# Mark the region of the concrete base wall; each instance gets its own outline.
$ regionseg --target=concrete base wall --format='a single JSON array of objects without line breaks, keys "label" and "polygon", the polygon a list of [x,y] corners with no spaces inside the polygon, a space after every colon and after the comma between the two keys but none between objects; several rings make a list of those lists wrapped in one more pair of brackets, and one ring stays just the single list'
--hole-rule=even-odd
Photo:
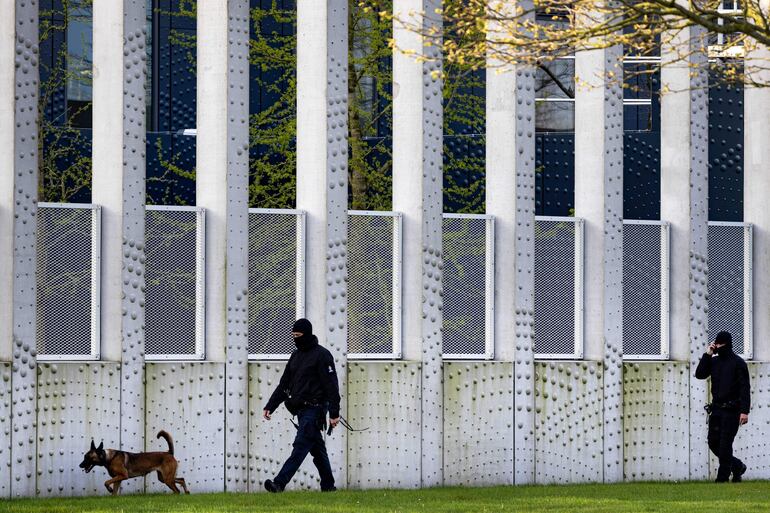
[{"label": "concrete base wall", "polygon": [[[119,399],[121,368],[119,363],[41,363],[37,373],[37,467],[26,469],[40,496],[106,495],[103,483],[108,477],[100,466],[87,475],[78,466],[92,439],[109,447],[117,447],[120,430]],[[421,363],[409,361],[350,363],[343,414],[355,428],[369,429],[348,434],[346,461],[331,461],[335,470],[346,464],[349,488],[416,488],[421,486],[420,449]],[[428,427],[444,433],[444,484],[475,486],[512,484],[514,474],[513,411],[513,364],[509,362],[462,362],[443,362],[443,425]],[[165,441],[154,438],[161,428],[173,435],[179,467],[178,475],[186,479],[192,493],[222,491],[229,464],[225,448],[225,364],[200,362],[146,363],[146,450],[166,450]],[[536,483],[600,482],[602,478],[603,373],[600,362],[586,361],[535,362]],[[624,475],[626,481],[677,480],[688,479],[690,443],[688,435],[690,371],[687,362],[625,362],[623,379]],[[262,408],[280,379],[285,362],[249,363],[249,447],[248,490],[262,491],[262,481],[275,475],[291,451],[294,429],[284,408],[280,408],[269,423],[261,418]],[[749,424],[738,432],[734,452],[748,464],[747,479],[770,479],[770,463],[767,458],[770,430],[770,363],[750,363],[753,405]],[[12,455],[10,364],[0,363],[0,466],[20,465]],[[316,468],[308,457],[290,485],[290,489],[319,488]],[[166,492],[153,473],[145,479],[131,479],[122,492]],[[0,473],[0,497],[9,497],[10,471]],[[716,461],[712,456],[710,471],[715,476]],[[13,468],[15,475],[25,474],[24,469]]]}]

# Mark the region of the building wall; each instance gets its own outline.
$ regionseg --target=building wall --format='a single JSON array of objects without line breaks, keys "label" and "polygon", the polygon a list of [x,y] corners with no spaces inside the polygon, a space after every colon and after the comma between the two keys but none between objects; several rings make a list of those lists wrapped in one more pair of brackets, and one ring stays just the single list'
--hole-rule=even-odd
[{"label": "building wall", "polygon": [[[77,467],[92,441],[116,448],[120,420],[116,408],[121,366],[102,362],[43,364],[38,373],[38,458],[28,470],[40,496],[98,495],[104,493],[102,482],[109,478],[100,466],[87,475]],[[352,488],[414,488],[420,486],[419,450],[420,364],[413,362],[354,362],[349,366],[348,389],[342,413],[355,428],[368,428],[360,432],[349,433],[347,453],[348,486]],[[444,484],[474,486],[511,484],[513,480],[513,424],[517,418],[511,407],[513,364],[500,362],[445,362],[443,366],[444,396],[443,427],[445,445]],[[185,478],[192,493],[223,491],[229,461],[224,451],[224,367],[221,363],[146,363],[147,416],[145,422],[147,451],[166,450],[165,442],[154,437],[161,428],[173,435],[179,467],[178,475]],[[537,362],[535,386],[536,422],[536,483],[602,482],[602,369],[596,362]],[[640,362],[624,364],[624,476],[627,481],[677,481],[688,478],[688,395],[690,375],[687,364],[680,362]],[[282,362],[262,362],[249,365],[249,491],[262,492],[262,481],[274,475],[290,452],[294,429],[283,406],[269,422],[261,418],[261,410],[284,368]],[[747,427],[741,429],[735,443],[735,453],[748,464],[748,479],[770,479],[770,466],[766,461],[767,410],[762,399],[770,390],[770,370],[767,363],[749,363],[756,404]],[[292,483],[291,489],[319,488],[317,473],[308,457]],[[0,457],[14,461],[8,429],[0,429]],[[139,489],[148,492],[165,491],[151,473]],[[3,379],[0,383],[0,408],[14,400]],[[332,460],[334,469],[347,463]],[[0,490],[8,497],[7,485]]]},{"label": "building wall", "polygon": [[[400,185],[411,251],[398,263],[409,269],[412,307],[399,312],[410,320],[404,359],[365,361],[346,357],[348,242],[344,235],[346,206],[339,193],[318,203],[306,202],[313,232],[313,284],[307,300],[325,342],[334,340],[338,369],[343,369],[343,413],[359,431],[332,434],[333,463],[342,476],[340,485],[355,488],[414,488],[429,485],[490,485],[518,483],[517,464],[532,469],[535,483],[601,482],[607,480],[606,467],[620,464],[622,480],[679,480],[708,473],[690,454],[703,452],[704,429],[690,429],[703,413],[694,394],[692,361],[621,362],[623,348],[611,355],[599,337],[586,341],[592,359],[534,361],[529,341],[523,351],[521,338],[532,333],[534,311],[508,312],[527,327],[515,326],[510,339],[493,341],[495,360],[441,360],[444,248],[441,244],[441,158],[433,158],[448,146],[452,152],[482,155],[479,137],[465,134],[443,141],[438,121],[442,115],[435,78],[423,83],[435,61],[424,69],[403,66],[408,92],[422,107],[393,122],[402,143],[416,142],[426,157],[416,159],[415,168],[430,162],[430,175],[403,165]],[[230,190],[206,207],[213,217],[229,216],[216,245],[218,259],[206,258],[207,271],[220,279],[238,254],[239,273],[225,286],[206,292],[217,328],[207,341],[210,361],[152,362],[144,361],[144,285],[144,240],[124,240],[127,276],[101,288],[124,301],[123,317],[131,317],[133,332],[106,342],[121,361],[37,363],[35,346],[21,340],[2,340],[4,354],[13,354],[13,361],[0,364],[0,464],[13,471],[0,484],[0,495],[75,495],[101,493],[102,469],[84,476],[76,467],[92,440],[116,448],[127,441],[120,434],[130,429],[133,441],[147,450],[164,450],[155,433],[164,428],[175,437],[180,477],[185,477],[194,492],[241,490],[260,491],[262,481],[276,472],[288,454],[293,431],[282,408],[268,424],[260,412],[284,368],[282,361],[248,361],[246,346],[232,347],[233,333],[245,340],[246,308],[248,289],[244,188],[247,148],[209,122],[206,128],[228,152],[223,160],[203,137],[200,145],[176,132],[190,123],[204,123],[194,99],[203,81],[187,74],[191,63],[163,44],[159,45],[168,60],[155,75],[165,92],[156,94],[157,133],[148,135],[147,166],[161,160],[160,148],[178,149],[186,170],[195,166],[194,152],[210,158],[226,173],[207,177]],[[575,134],[528,134],[526,153],[535,156],[536,175],[515,183],[516,191],[546,214],[568,214],[574,207],[574,189],[587,175],[575,162]],[[710,210],[718,219],[740,219],[742,195],[738,145],[741,103],[738,90],[713,89],[710,133],[713,187],[720,195]],[[304,154],[305,195],[313,198],[345,186],[346,169],[344,92],[325,90],[302,116],[329,131],[328,139],[312,133],[312,151]],[[625,130],[625,217],[660,218],[660,134]],[[770,467],[761,460],[767,437],[766,400],[770,390],[768,363],[750,361],[755,405],[750,426],[741,431],[738,446],[752,464],[747,478],[770,478]],[[250,68],[233,48],[244,38],[246,18],[233,16],[226,27],[239,36],[229,39],[222,25],[206,25],[209,37],[226,49],[230,74]],[[695,276],[698,282],[676,300],[679,307],[706,306],[706,255],[700,255],[678,278]],[[326,80],[344,90],[338,57],[328,50],[337,34],[314,34],[327,48],[305,46],[307,62],[327,58]],[[239,116],[214,116],[231,130],[245,125],[246,98],[218,96],[212,102]],[[120,242],[114,220],[126,218],[144,230],[143,194],[135,194],[113,216],[110,236]],[[516,247],[530,258],[518,260],[520,274],[533,274],[520,263],[534,261],[534,237],[523,237],[518,225]],[[315,489],[318,479],[308,460],[291,486]],[[158,192],[193,203],[191,181]],[[604,454],[609,423],[619,435],[619,456]],[[588,243],[595,250],[623,230],[616,224],[614,236],[590,231]],[[9,280],[9,289],[33,307],[36,293]],[[145,157],[134,147],[129,160],[135,186]],[[169,18],[158,26],[192,33],[195,23]],[[28,200],[3,203],[2,215],[28,209]],[[162,491],[152,475],[129,490]],[[206,77],[222,91],[233,84],[231,75]],[[705,222],[691,229],[683,236],[705,242]],[[617,302],[593,307],[596,319],[619,308]],[[36,235],[27,228],[26,236],[10,246],[27,250]],[[13,310],[9,315],[31,333],[35,324]],[[134,144],[144,135],[139,122],[126,136]],[[120,293],[120,282],[142,290],[140,295]],[[688,311],[690,325],[703,320],[704,311]],[[319,178],[318,168],[329,171],[320,188],[307,178]],[[692,202],[702,207],[708,194],[703,186]],[[677,345],[691,344],[686,330],[677,331]],[[125,112],[142,110],[130,103],[122,106],[124,122],[133,121]],[[230,451],[231,440],[242,441],[245,453]],[[694,141],[686,151],[701,154],[706,147]],[[534,209],[524,206],[529,215],[523,222],[533,229]],[[516,446],[516,440],[532,442],[531,452]],[[339,21],[326,11],[327,30]],[[608,127],[601,123],[591,126],[603,137]],[[147,190],[160,187],[149,172]],[[221,301],[222,288],[238,301]],[[132,35],[122,43],[137,52]],[[533,284],[519,286],[533,299]],[[418,303],[420,285],[424,290],[426,307]],[[622,225],[619,213],[611,209],[612,221]],[[50,112],[65,111],[53,101]],[[31,269],[36,256],[24,255]],[[689,122],[673,127],[688,132]],[[609,178],[621,177],[616,165]],[[766,337],[756,337],[757,344],[767,345]],[[138,12],[136,0],[124,0]],[[605,410],[623,413],[605,418]],[[115,44],[113,56],[125,50]],[[239,9],[246,3],[230,0]]]},{"label": "building wall", "polygon": [[[195,19],[185,12],[184,3],[177,0],[158,0],[157,29],[152,61],[158,78],[153,81],[152,106],[154,122],[149,125],[147,145],[148,200],[153,203],[195,205],[194,179],[167,172],[169,162],[194,177],[196,138],[180,135],[181,130],[195,127],[196,113],[195,39],[196,31]],[[709,91],[710,118],[709,129],[710,206],[709,221],[742,221],[743,174],[742,165],[743,88],[739,85],[715,85]],[[633,122],[626,122],[624,146],[624,218],[629,219],[660,219],[660,138],[658,88],[658,79],[653,82],[652,122],[649,130],[639,130]],[[537,179],[536,214],[566,216],[574,209],[574,133],[541,133],[537,138]],[[483,122],[478,126],[450,126],[451,136],[445,137],[445,181],[470,190],[473,184],[484,180]],[[267,83],[278,78],[275,72],[251,65],[252,85],[249,92],[249,108],[252,115],[269,108],[276,99],[275,93],[260,85],[256,78]],[[447,212],[483,212],[485,188],[475,186],[470,194],[458,196],[445,189],[444,205]],[[64,169],[80,157],[90,155],[91,129],[76,130],[82,139],[73,151],[61,157],[58,164]],[[66,42],[60,37],[46,41],[41,48],[41,80],[45,79],[44,68],[56,66],[54,58]],[[63,89],[52,96],[44,112],[47,117],[60,124],[67,106]],[[389,123],[382,123],[377,137],[369,138],[371,143],[391,146]],[[268,19],[264,29],[284,35],[292,32],[292,26]],[[452,168],[451,162],[461,160],[478,163],[471,170]],[[85,189],[72,198],[72,202],[90,202],[90,189]],[[271,3],[264,0],[251,0],[251,8],[269,8]],[[482,76],[472,93],[484,97],[484,80]],[[292,1],[278,2],[279,8],[292,9]],[[193,42],[192,46],[180,42],[184,37]],[[67,130],[65,138],[76,137]],[[250,151],[261,151],[257,144]],[[719,76],[715,71],[711,81]]]}]

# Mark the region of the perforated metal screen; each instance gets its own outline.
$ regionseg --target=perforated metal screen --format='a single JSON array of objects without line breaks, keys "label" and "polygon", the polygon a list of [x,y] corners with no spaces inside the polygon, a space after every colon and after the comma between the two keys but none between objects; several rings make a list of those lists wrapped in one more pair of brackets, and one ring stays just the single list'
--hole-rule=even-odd
[{"label": "perforated metal screen", "polygon": [[204,293],[203,239],[205,231],[203,210],[189,207],[170,207],[148,206],[146,212],[146,270],[145,351],[148,359],[164,359],[203,358],[203,313]]},{"label": "perforated metal screen", "polygon": [[400,357],[400,234],[400,215],[389,212],[365,212],[351,211],[349,216],[348,233],[348,357],[353,358],[382,357]]},{"label": "perforated metal screen", "polygon": [[249,209],[249,353],[251,358],[286,358],[295,348],[291,333],[291,327],[296,319],[304,316],[304,236],[305,216],[303,212],[288,210]]},{"label": "perforated metal screen", "polygon": [[668,354],[668,329],[667,325],[668,305],[668,224],[661,222],[633,221],[626,220],[623,226],[623,352],[624,358],[666,358]]},{"label": "perforated metal screen", "polygon": [[735,351],[747,357],[751,357],[753,351],[751,337],[751,274],[752,230],[751,225],[743,223],[726,223],[710,222],[708,229],[708,276],[709,336],[712,340],[719,331],[730,331]]},{"label": "perforated metal screen", "polygon": [[443,278],[444,303],[443,316],[443,352],[445,357],[493,357],[492,311],[493,291],[491,284],[494,272],[493,265],[494,246],[493,235],[493,219],[488,216],[452,215],[444,214],[443,225],[443,257],[444,261]]},{"label": "perforated metal screen", "polygon": [[583,220],[575,218],[537,217],[535,227],[535,279],[534,342],[535,356],[540,358],[557,357],[582,357],[582,258]]},{"label": "perforated metal screen", "polygon": [[99,286],[100,208],[90,205],[77,206],[73,205],[40,203],[38,207],[37,270],[37,348],[41,359],[92,359],[99,357]]}]

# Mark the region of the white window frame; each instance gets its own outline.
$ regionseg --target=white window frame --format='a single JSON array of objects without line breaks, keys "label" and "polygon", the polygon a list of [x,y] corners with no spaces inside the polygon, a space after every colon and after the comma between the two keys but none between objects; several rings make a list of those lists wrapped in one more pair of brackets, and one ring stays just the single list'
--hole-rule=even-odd
[{"label": "white window frame", "polygon": [[164,361],[196,361],[205,359],[205,306],[206,300],[205,287],[206,277],[205,254],[205,211],[204,207],[188,206],[154,205],[146,205],[146,211],[183,211],[196,213],[196,311],[195,316],[196,320],[195,333],[195,352],[190,354],[145,354],[145,361],[149,362]]},{"label": "white window frame", "polygon": [[[299,209],[250,208],[247,213],[253,214],[294,215],[296,220],[296,250],[295,305],[296,319],[304,318],[306,314],[306,284],[305,280],[306,272],[306,236],[307,212]],[[292,353],[249,353],[248,358],[249,361],[287,361],[290,357]]]},{"label": "white window frame", "polygon": [[575,226],[575,239],[574,243],[575,261],[574,284],[574,353],[534,353],[534,360],[581,360],[584,355],[584,295],[585,291],[584,282],[584,230],[585,219],[578,217],[550,216],[535,216],[535,221],[572,222]]},{"label": "white window frame", "polygon": [[669,359],[670,355],[670,234],[670,223],[665,221],[651,220],[635,220],[623,219],[623,225],[654,225],[660,227],[660,282],[659,286],[660,292],[660,353],[656,355],[634,354],[623,354],[623,359],[633,361],[664,361]]},{"label": "white window frame", "polygon": [[754,352],[753,325],[753,224],[743,222],[709,221],[708,226],[730,226],[743,228],[743,263],[744,267],[743,286],[744,301],[743,310],[743,338],[744,344],[743,351],[735,353],[744,359],[749,360],[753,359]]},{"label": "white window frame", "polygon": [[348,360],[398,360],[402,358],[402,297],[402,236],[403,214],[399,212],[389,211],[376,211],[348,210],[348,216],[359,215],[389,217],[393,217],[393,265],[392,288],[392,302],[393,336],[391,353],[347,353]]},{"label": "white window frame", "polygon": [[485,220],[485,343],[484,353],[442,353],[442,359],[447,360],[493,360],[495,356],[494,305],[495,296],[494,292],[495,262],[495,219],[493,215],[483,214],[471,214],[443,213],[443,219],[480,219]]},{"label": "white window frame", "polygon": [[91,235],[91,306],[90,311],[91,319],[90,332],[91,347],[89,355],[54,355],[42,353],[38,353],[37,360],[41,362],[70,361],[98,361],[101,357],[101,325],[100,321],[101,311],[100,299],[101,293],[101,223],[102,205],[80,203],[39,202],[37,205],[38,209],[43,208],[74,209],[88,209],[92,212]]}]

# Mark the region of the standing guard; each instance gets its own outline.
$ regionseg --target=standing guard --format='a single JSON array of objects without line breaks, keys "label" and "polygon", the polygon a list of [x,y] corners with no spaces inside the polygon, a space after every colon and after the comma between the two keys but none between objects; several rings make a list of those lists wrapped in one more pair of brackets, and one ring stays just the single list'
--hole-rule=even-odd
[{"label": "standing guard", "polygon": [[283,491],[309,452],[320,475],[322,491],[335,491],[335,483],[322,432],[326,426],[326,415],[328,410],[330,430],[338,424],[340,415],[340,398],[336,371],[332,355],[328,350],[319,345],[317,337],[312,334],[312,325],[308,319],[299,319],[293,324],[292,333],[297,349],[292,353],[277,387],[264,407],[263,416],[266,420],[270,420],[272,412],[283,402],[290,413],[298,417],[297,432],[291,455],[275,478],[266,480],[264,486],[269,492],[276,493]]}]

